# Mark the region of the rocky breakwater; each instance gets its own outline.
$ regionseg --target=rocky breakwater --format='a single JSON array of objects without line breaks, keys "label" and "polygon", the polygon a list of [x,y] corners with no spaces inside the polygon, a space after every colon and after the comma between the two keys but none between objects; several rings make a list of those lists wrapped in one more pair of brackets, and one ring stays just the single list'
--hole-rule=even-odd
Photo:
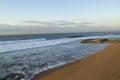
[{"label": "rocky breakwater", "polygon": [[120,43],[120,39],[115,40],[111,40],[104,38],[106,39],[87,39],[81,40],[81,43]]}]

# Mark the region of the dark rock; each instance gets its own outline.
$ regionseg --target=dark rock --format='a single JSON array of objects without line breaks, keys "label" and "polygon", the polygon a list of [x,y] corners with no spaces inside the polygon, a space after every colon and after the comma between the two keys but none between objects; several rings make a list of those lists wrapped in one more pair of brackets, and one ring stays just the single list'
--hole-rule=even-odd
[{"label": "dark rock", "polygon": [[81,43],[104,43],[109,41],[109,40],[105,38],[106,39],[86,39],[81,41]]}]

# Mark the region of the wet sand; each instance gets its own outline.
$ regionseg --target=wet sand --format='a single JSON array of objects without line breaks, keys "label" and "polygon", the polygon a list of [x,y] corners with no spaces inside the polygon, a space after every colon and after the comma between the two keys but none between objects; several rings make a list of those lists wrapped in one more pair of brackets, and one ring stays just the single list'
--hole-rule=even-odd
[{"label": "wet sand", "polygon": [[65,66],[62,67],[56,70],[50,72],[44,75],[40,76],[34,80],[120,80],[120,43],[114,43],[104,49],[100,51],[95,54],[82,59],[72,64]]}]

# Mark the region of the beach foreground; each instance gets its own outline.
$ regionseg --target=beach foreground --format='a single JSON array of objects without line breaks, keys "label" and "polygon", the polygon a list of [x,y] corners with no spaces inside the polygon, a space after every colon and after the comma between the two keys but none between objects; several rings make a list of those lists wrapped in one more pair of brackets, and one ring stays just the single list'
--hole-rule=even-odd
[{"label": "beach foreground", "polygon": [[103,50],[100,51],[95,54],[80,60],[70,65],[62,67],[56,70],[41,76],[36,78],[35,80],[120,80],[120,43],[116,43],[112,44]]}]

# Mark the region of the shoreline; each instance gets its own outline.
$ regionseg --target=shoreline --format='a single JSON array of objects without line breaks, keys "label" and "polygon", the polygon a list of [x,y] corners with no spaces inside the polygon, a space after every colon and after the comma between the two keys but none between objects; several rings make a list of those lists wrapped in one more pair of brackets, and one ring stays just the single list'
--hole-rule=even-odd
[{"label": "shoreline", "polygon": [[[66,67],[73,64],[77,63],[79,60],[84,59],[82,58],[74,61],[72,61],[62,65],[51,68],[47,70],[46,70],[34,75],[35,76],[31,79],[33,80],[37,80],[38,78],[48,74],[55,71],[64,67]],[[89,57],[87,56],[83,58]],[[93,54],[92,53],[92,55],[93,55]],[[89,54],[89,56],[90,56],[90,55]]]},{"label": "shoreline", "polygon": [[72,61],[74,62],[67,63],[63,65],[57,66],[49,69],[41,72],[35,75],[32,79],[33,80],[39,79],[38,78],[48,74],[63,67],[68,66],[77,62],[78,61]]},{"label": "shoreline", "polygon": [[[71,61],[65,64],[51,68],[43,71],[39,73],[34,75],[32,78],[32,80],[37,80],[41,77],[51,73],[52,72],[53,72],[62,68],[65,67],[69,66],[78,62],[83,59],[88,57],[94,55],[96,52],[93,54],[91,54],[82,58],[78,59],[74,61]],[[102,49],[97,51],[98,52],[108,47],[110,44],[108,43],[106,47]]]},{"label": "shoreline", "polygon": [[[45,71],[45,73],[41,73],[41,75],[36,75],[38,76],[32,79],[33,80],[64,80],[62,79],[69,80],[99,80],[100,77],[100,80],[102,80],[110,78],[111,77],[106,75],[112,73],[107,71],[111,71],[109,70],[109,66],[107,65],[110,65],[106,63],[108,63],[115,64],[110,62],[111,61],[112,61],[111,57],[114,58],[116,58],[113,56],[118,55],[120,55],[117,53],[120,53],[119,47],[120,49],[120,43],[113,43],[111,44],[104,49],[95,53],[95,54],[89,56],[79,60],[72,63],[61,66],[54,68],[51,70]],[[113,77],[113,79],[112,78],[108,80],[117,80],[116,79],[116,77]],[[115,50],[116,52],[116,54],[112,54],[114,53]],[[113,69],[114,73],[116,72]],[[105,67],[105,71],[101,71],[104,70]],[[103,74],[106,73],[108,74]],[[104,61],[105,60],[107,61]]]}]

